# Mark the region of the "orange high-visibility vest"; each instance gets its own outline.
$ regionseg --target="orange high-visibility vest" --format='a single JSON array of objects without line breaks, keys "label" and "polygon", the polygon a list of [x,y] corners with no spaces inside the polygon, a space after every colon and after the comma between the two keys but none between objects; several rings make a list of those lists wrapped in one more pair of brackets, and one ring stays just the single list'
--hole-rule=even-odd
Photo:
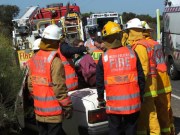
[{"label": "orange high-visibility vest", "polygon": [[91,55],[96,64],[98,63],[99,59],[103,52],[103,51],[97,48],[96,46],[92,45],[91,40],[88,40],[86,44],[86,45],[91,51],[89,52],[93,52]]},{"label": "orange high-visibility vest", "polygon": [[152,47],[147,40],[143,39],[142,40],[138,40],[137,43],[136,41],[134,46],[133,44],[133,49],[135,49],[138,44],[143,45],[146,49],[148,54],[149,62],[149,67],[150,65],[149,70],[149,74],[148,75],[152,76],[157,77],[157,68],[156,70],[157,66],[154,55],[154,51]]},{"label": "orange high-visibility vest", "polygon": [[140,91],[138,83],[137,66],[136,68],[137,59],[133,50],[129,48],[125,47],[121,47],[117,49],[111,49],[102,54],[102,58],[104,70],[104,79],[106,94],[106,112],[109,114],[131,114],[136,112],[140,110],[141,105],[140,96]]},{"label": "orange high-visibility vest", "polygon": [[162,45],[161,45],[157,42],[151,39],[146,39],[149,44],[153,47],[154,53],[154,58],[157,65],[156,69],[161,72],[166,72],[167,71],[167,67],[165,61],[162,48]]},{"label": "orange high-visibility vest", "polygon": [[56,51],[44,51],[40,50],[39,52],[30,59],[28,63],[30,72],[30,76],[31,78],[33,91],[32,92],[34,100],[34,104],[35,112],[37,115],[44,116],[49,116],[60,115],[62,112],[62,108],[59,103],[59,102],[55,96],[52,87],[53,85],[51,75],[51,65],[52,61],[57,53]]},{"label": "orange high-visibility vest", "polygon": [[68,59],[64,56],[62,54],[60,50],[60,49],[59,47],[58,52],[60,56],[60,60],[61,59],[63,66],[64,64],[65,73],[66,81],[66,85],[69,91],[70,91],[74,90],[78,88],[78,79],[77,74],[76,74],[74,65],[72,59]]},{"label": "orange high-visibility vest", "polygon": [[154,56],[156,60],[158,73],[157,80],[158,83],[157,88],[157,93],[159,94],[168,93],[172,91],[172,88],[169,76],[167,72],[167,68],[164,57],[162,47],[160,44],[152,39],[148,38],[146,38],[149,43],[150,44],[151,44],[154,49],[155,53]]}]

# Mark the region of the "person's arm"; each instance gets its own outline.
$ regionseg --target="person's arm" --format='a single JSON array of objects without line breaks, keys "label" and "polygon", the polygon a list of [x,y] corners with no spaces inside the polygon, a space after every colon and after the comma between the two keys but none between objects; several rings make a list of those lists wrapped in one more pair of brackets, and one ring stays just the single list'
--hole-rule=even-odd
[{"label": "person's arm", "polygon": [[137,45],[136,49],[135,47],[135,52],[136,52],[140,60],[143,70],[145,77],[146,78],[147,78],[149,71],[149,60],[146,48],[145,47],[141,45]]},{"label": "person's arm", "polygon": [[83,52],[87,52],[86,47],[84,46],[77,47],[73,47],[67,44],[68,43],[63,43],[61,44],[60,45],[60,50],[63,55],[67,58],[73,58],[71,57],[75,54],[82,54]]},{"label": "person's arm", "polygon": [[105,90],[104,81],[104,70],[102,60],[102,56],[101,56],[96,67],[96,84],[98,97],[98,101],[100,101],[104,100],[104,88]]},{"label": "person's arm", "polygon": [[144,92],[145,86],[145,77],[142,67],[140,60],[137,54],[138,53],[134,53],[136,54],[137,61],[136,65],[137,65],[138,81],[138,86],[139,84],[141,98],[143,98],[144,93],[145,91]]},{"label": "person's arm", "polygon": [[65,79],[65,72],[64,67],[60,59],[61,58],[55,57],[53,61],[52,60],[51,71],[52,78],[53,88],[55,95],[63,109],[63,110],[67,111],[65,110],[72,110],[72,103],[69,96],[68,95],[68,90],[66,86]]}]

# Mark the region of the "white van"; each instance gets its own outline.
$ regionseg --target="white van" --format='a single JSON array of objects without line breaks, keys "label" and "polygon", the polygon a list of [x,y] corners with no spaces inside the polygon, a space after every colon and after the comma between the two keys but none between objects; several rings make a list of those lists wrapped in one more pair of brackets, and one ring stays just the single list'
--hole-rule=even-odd
[{"label": "white van", "polygon": [[164,24],[162,36],[162,43],[164,48],[165,56],[167,63],[168,67],[168,71],[171,79],[178,79],[180,74],[179,71],[180,73],[180,26],[179,28],[180,20],[180,0],[166,0],[165,3],[165,7],[166,5],[163,15],[163,20]]}]

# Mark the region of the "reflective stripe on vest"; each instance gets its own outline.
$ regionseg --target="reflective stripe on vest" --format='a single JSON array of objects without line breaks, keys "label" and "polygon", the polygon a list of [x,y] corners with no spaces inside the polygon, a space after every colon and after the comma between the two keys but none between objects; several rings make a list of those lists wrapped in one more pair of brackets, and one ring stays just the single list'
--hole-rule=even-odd
[{"label": "reflective stripe on vest", "polygon": [[69,91],[70,90],[71,90],[77,87],[78,86],[78,82],[73,82],[75,83],[67,84],[66,85]]},{"label": "reflective stripe on vest", "polygon": [[75,71],[74,65],[72,59],[68,59],[64,56],[62,54],[60,51],[60,47],[58,50],[58,52],[62,61],[63,66],[64,65],[66,80],[66,85],[67,89],[71,91],[72,90],[73,90],[77,89],[78,85],[78,79],[77,75]]},{"label": "reflective stripe on vest", "polygon": [[140,93],[138,91],[138,93],[126,95],[120,96],[107,96],[106,99],[109,100],[127,100],[135,98],[140,97]]},{"label": "reflective stripe on vest", "polygon": [[55,107],[51,107],[51,108],[44,107],[46,108],[35,107],[35,111],[36,110],[40,112],[49,113],[51,113],[55,111],[62,111],[62,108],[59,106]]},{"label": "reflective stripe on vest", "polygon": [[95,60],[99,60],[99,59],[103,52],[101,51],[97,51],[95,50],[92,54],[92,58]]},{"label": "reflective stripe on vest", "polygon": [[141,106],[141,103],[139,103],[135,105],[128,106],[124,107],[126,106],[122,107],[116,107],[106,106],[106,110],[111,111],[127,111],[136,110],[140,110]]},{"label": "reflective stripe on vest", "polygon": [[51,65],[53,60],[57,54],[57,52],[55,51],[44,51],[40,50],[28,63],[29,63],[30,75],[32,83],[33,91],[34,105],[35,109],[35,113],[40,116],[50,116],[59,115],[62,113],[62,109],[59,103],[54,94],[54,92],[52,88],[52,84],[51,69]]},{"label": "reflective stripe on vest", "polygon": [[109,114],[131,114],[140,110],[140,92],[138,83],[137,78],[137,69],[136,65],[137,59],[136,59],[134,51],[129,48],[125,47],[119,47],[121,48],[114,49],[110,49],[103,54],[102,55],[102,59],[104,71],[104,78],[107,102],[106,103],[107,106],[106,111]]},{"label": "reflective stripe on vest", "polygon": [[55,96],[47,97],[33,96],[34,101],[35,100],[44,101],[50,101],[57,100]]},{"label": "reflective stripe on vest", "polygon": [[89,51],[93,53],[91,55],[96,64],[97,64],[99,59],[103,52],[103,51],[97,48],[96,46],[92,45],[91,40],[88,40],[86,44],[86,46],[91,50]]},{"label": "reflective stripe on vest", "polygon": [[71,73],[73,74],[66,75],[66,79],[69,79],[77,76],[76,75],[75,73]]}]

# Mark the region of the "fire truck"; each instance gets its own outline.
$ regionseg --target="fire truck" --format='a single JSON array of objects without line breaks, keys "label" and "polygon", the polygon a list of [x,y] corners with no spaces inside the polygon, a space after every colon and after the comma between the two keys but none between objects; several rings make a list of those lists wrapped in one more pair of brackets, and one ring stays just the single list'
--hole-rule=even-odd
[{"label": "fire truck", "polygon": [[12,20],[13,24],[14,24],[13,37],[13,47],[17,50],[20,64],[22,68],[24,63],[25,62],[33,55],[30,51],[32,47],[32,45],[36,38],[40,37],[45,27],[52,23],[58,25],[58,26],[63,28],[65,39],[66,37],[70,44],[71,44],[74,39],[76,38],[84,40],[84,35],[81,17],[80,12],[80,8],[75,3],[71,5],[69,3],[65,6],[63,6],[63,3],[56,3],[54,4],[50,4],[49,6],[48,4],[46,8],[41,8],[38,6],[32,6],[28,8],[27,9],[27,10],[20,18]]},{"label": "fire truck", "polygon": [[166,0],[165,3],[165,9],[163,15],[164,28],[162,32],[162,44],[164,48],[165,56],[168,67],[168,70],[170,77],[172,80],[179,79],[180,73],[180,26],[179,28],[180,20],[180,1],[178,0]]},{"label": "fire truck", "polygon": [[[32,55],[27,51],[30,51],[32,47],[33,41],[40,36],[43,31],[45,27],[52,23],[54,23],[63,28],[64,32],[64,36],[71,42],[74,38],[79,38],[83,40],[84,36],[83,34],[82,23],[80,15],[80,10],[78,6],[74,4],[75,5],[70,5],[64,6],[61,4],[53,4],[48,6],[45,8],[41,8],[37,6],[30,7],[20,19],[13,20],[14,26],[13,36],[14,42],[14,47],[19,53],[19,62],[22,58],[23,62],[28,60]],[[64,121],[63,123],[63,127],[67,135],[96,135],[107,134],[108,128],[108,123],[105,108],[98,108],[97,93],[96,88],[85,88],[83,89],[79,89],[72,91],[68,92],[68,94],[71,98],[73,106],[73,114],[72,118]],[[35,114],[34,115],[33,100],[29,93],[27,83],[27,70],[24,70],[24,77],[21,88],[17,96],[15,104],[15,113],[17,117],[17,120],[19,124],[19,129],[27,128],[36,131],[38,130],[36,125]]]}]

